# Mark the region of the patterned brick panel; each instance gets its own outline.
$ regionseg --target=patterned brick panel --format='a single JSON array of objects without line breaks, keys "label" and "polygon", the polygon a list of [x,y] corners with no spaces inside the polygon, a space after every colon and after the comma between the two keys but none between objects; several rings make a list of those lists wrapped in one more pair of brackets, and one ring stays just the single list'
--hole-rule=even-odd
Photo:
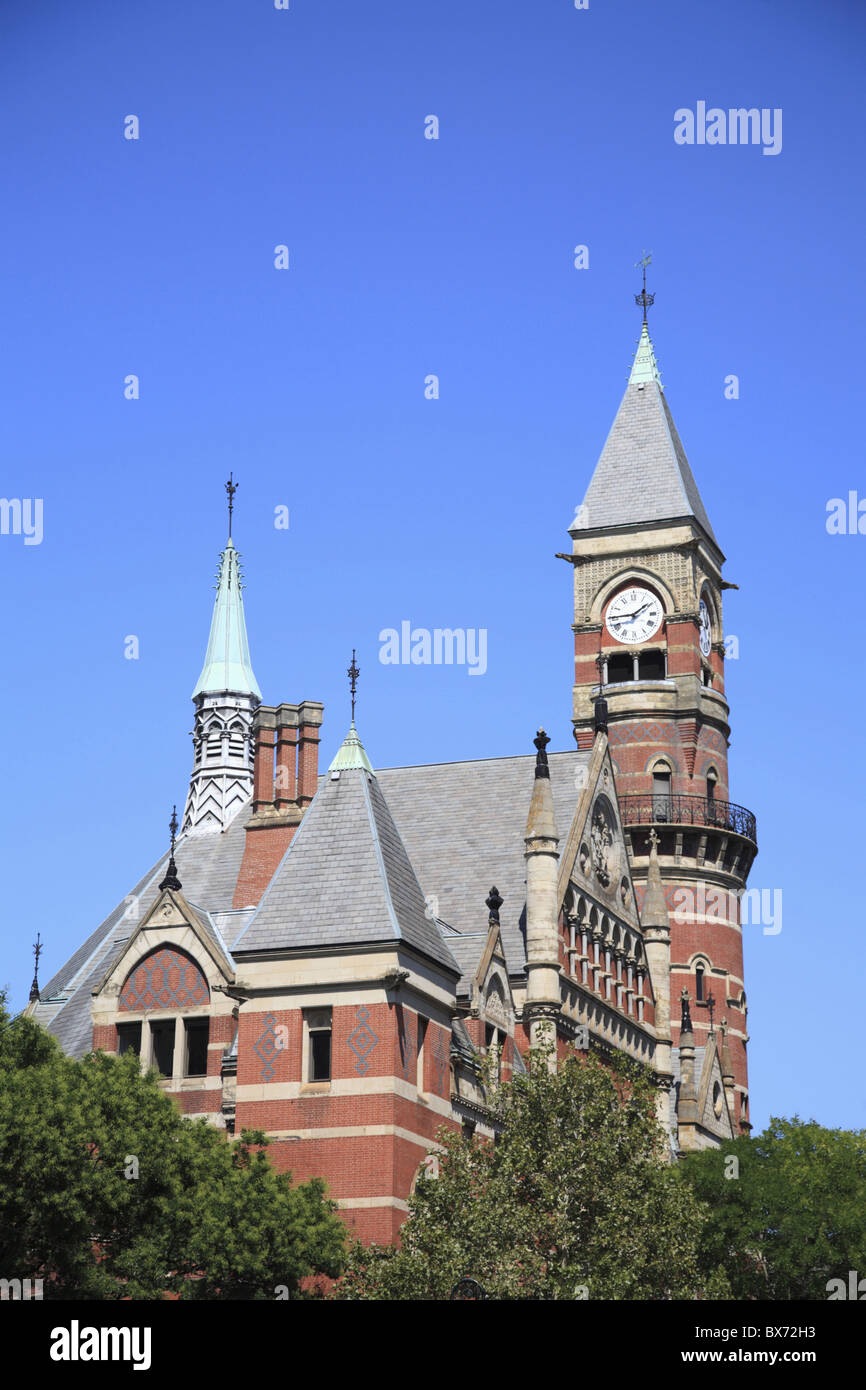
[{"label": "patterned brick panel", "polygon": [[185,953],[171,947],[165,946],[157,949],[137,964],[129,974],[122,988],[118,1007],[122,1011],[142,1011],[156,1009],[186,1008],[206,1004],[210,1001],[208,985],[195,962]]}]

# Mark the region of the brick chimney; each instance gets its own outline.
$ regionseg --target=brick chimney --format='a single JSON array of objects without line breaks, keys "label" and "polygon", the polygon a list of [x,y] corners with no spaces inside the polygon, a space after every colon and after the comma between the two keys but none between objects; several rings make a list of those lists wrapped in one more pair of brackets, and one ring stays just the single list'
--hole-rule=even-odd
[{"label": "brick chimney", "polygon": [[299,705],[282,704],[276,707],[258,705],[253,721],[254,767],[253,813],[247,824],[244,852],[233,899],[234,909],[258,904],[289,845],[317,789],[319,731],[323,716],[323,704],[306,700]]}]

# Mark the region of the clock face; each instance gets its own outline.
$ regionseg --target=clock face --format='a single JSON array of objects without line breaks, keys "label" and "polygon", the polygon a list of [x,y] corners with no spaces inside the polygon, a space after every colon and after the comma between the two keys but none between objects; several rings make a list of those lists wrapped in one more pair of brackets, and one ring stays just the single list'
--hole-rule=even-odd
[{"label": "clock face", "polygon": [[663,612],[660,600],[649,590],[635,586],[622,591],[611,601],[606,613],[606,628],[615,640],[628,644],[634,644],[646,641],[657,632],[662,622]]},{"label": "clock face", "polygon": [[710,617],[707,605],[702,598],[699,607],[700,635],[700,649],[704,657],[708,657],[711,649],[711,644],[712,638]]}]

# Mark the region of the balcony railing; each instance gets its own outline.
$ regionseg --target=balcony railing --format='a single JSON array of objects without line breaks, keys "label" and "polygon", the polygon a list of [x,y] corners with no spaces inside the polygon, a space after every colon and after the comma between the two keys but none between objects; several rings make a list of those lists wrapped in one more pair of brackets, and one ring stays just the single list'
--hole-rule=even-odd
[{"label": "balcony railing", "polygon": [[753,813],[739,805],[715,799],[691,795],[648,793],[637,795],[625,795],[618,799],[625,826],[666,824],[677,825],[695,825],[735,833],[757,844],[756,819]]}]

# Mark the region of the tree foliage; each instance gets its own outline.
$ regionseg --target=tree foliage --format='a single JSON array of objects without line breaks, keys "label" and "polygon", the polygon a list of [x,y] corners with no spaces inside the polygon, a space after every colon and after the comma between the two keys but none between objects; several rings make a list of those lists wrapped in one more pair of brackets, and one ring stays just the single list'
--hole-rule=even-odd
[{"label": "tree foliage", "polygon": [[654,1085],[645,1070],[618,1056],[606,1063],[574,1053],[551,1074],[543,1050],[530,1053],[528,1074],[498,1088],[492,1105],[499,1134],[496,1142],[468,1141],[452,1131],[440,1130],[439,1177],[419,1177],[399,1251],[354,1245],[337,1297],[364,1299],[445,1299],[460,1278],[476,1278],[491,1299],[687,1299],[726,1296],[725,1277],[704,1268],[699,1251],[708,1213],[666,1160],[664,1135],[656,1120]]},{"label": "tree foliage", "polygon": [[704,1265],[723,1265],[736,1299],[827,1300],[827,1283],[832,1277],[847,1280],[850,1269],[866,1276],[866,1133],[826,1129],[813,1121],[803,1122],[796,1115],[792,1120],[772,1118],[766,1131],[758,1136],[742,1137],[718,1150],[706,1150],[682,1159],[682,1174],[699,1198],[713,1206],[713,1220],[704,1239]]},{"label": "tree foliage", "polygon": [[66,1057],[52,1037],[28,1018],[9,1019],[0,996],[0,1276],[7,1278],[44,1278],[44,1297],[159,1299],[170,1291],[185,1299],[259,1299],[302,1296],[312,1275],[336,1276],[341,1269],[345,1230],[319,1180],[292,1187],[290,1175],[274,1173],[264,1152],[265,1136],[251,1131],[232,1143],[205,1121],[185,1119],[159,1085],[156,1073],[141,1075],[137,1058],[94,1053],[79,1062]]}]

